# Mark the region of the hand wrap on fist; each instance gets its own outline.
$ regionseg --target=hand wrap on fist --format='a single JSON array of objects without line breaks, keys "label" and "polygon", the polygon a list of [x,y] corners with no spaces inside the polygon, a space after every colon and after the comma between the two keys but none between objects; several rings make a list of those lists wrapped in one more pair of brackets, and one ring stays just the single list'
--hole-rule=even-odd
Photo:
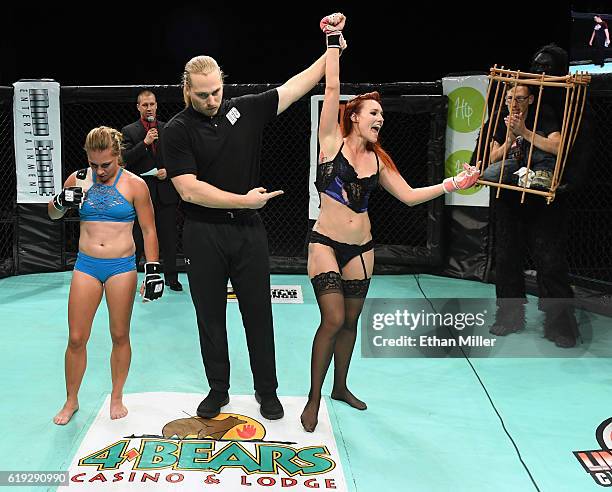
[{"label": "hand wrap on fist", "polygon": [[320,22],[320,28],[326,35],[327,48],[339,48],[341,53],[348,46],[342,34],[342,30],[344,27],[346,21],[346,17],[341,13],[334,13],[323,18]]},{"label": "hand wrap on fist", "polygon": [[447,178],[442,182],[445,193],[450,193],[461,189],[462,190],[472,187],[480,177],[480,173],[477,167],[470,166],[466,163],[463,164],[464,171],[455,176]]}]

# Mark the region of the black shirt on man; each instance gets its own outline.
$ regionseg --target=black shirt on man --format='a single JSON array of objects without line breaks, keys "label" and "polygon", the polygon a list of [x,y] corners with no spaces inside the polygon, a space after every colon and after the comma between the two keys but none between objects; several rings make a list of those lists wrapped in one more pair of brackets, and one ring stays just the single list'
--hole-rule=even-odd
[{"label": "black shirt on man", "polygon": [[[189,107],[174,116],[166,125],[163,140],[163,152],[165,165],[170,178],[185,174],[195,174],[198,179],[225,191],[238,194],[244,194],[259,185],[260,171],[260,156],[263,127],[277,115],[278,101],[278,93],[276,88],[263,93],[246,95],[224,100],[215,116],[209,117]],[[197,220],[202,220],[225,211],[184,202],[184,209],[187,217]]]},{"label": "black shirt on man", "polygon": [[[561,131],[560,125],[554,112],[550,106],[543,104],[540,107],[536,129],[536,133],[545,137],[553,133]],[[505,141],[507,128],[503,119],[509,114],[505,107],[498,123],[493,139],[501,145]],[[530,106],[525,122],[525,125],[528,130],[533,130],[536,109],[535,102]],[[494,124],[496,116],[491,120]]]}]

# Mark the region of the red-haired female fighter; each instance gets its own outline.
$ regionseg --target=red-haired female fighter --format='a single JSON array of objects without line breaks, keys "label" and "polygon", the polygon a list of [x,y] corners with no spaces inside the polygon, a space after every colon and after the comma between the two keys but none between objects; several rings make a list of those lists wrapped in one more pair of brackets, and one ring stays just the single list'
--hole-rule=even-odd
[{"label": "red-haired female fighter", "polygon": [[443,194],[472,186],[478,178],[477,169],[464,165],[466,171],[437,185],[420,188],[411,188],[402,177],[390,157],[379,144],[378,139],[384,120],[379,94],[375,92],[357,96],[345,105],[342,130],[338,123],[340,87],[339,70],[339,56],[344,44],[341,31],[346,18],[338,12],[321,20],[321,26],[327,37],[325,93],[319,127],[320,153],[316,184],[321,199],[320,214],[309,239],[308,274],[312,282],[320,311],[321,320],[313,342],[311,365],[311,385],[308,402],[301,416],[302,426],[311,433],[317,425],[322,385],[333,355],[334,359],[334,382],[331,397],[345,402],[357,409],[366,410],[366,404],[353,395],[347,387],[347,374],[356,338],[357,323],[368,289],[373,269],[374,255],[370,223],[367,211],[370,194],[379,184],[399,200],[411,206],[433,199]]},{"label": "red-haired female fighter", "polygon": [[63,190],[48,203],[48,213],[51,219],[61,219],[69,208],[78,208],[81,222],[78,254],[71,283],[68,305],[69,338],[65,356],[65,372],[67,396],[64,406],[54,418],[57,425],[65,425],[78,409],[78,393],[86,367],[87,359],[86,345],[89,338],[94,317],[104,293],[108,307],[112,342],[111,364],[112,389],[109,415],[113,420],[124,417],[129,413],[122,400],[124,387],[131,359],[131,349],[129,337],[130,322],[137,281],[135,257],[135,246],[132,235],[133,222],[136,215],[143,231],[146,260],[144,281],[141,290],[145,301],[160,298],[164,288],[158,261],[158,242],[156,234],[153,209],[147,185],[142,179],[121,167],[121,133],[114,129],[102,126],[91,130],[86,138],[85,147],[90,168],[73,173],[66,179]]}]

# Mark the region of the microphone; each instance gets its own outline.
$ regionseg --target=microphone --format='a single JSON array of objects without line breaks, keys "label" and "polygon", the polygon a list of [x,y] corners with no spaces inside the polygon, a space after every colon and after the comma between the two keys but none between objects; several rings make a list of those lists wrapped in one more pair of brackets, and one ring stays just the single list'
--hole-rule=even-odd
[{"label": "microphone", "polygon": [[[150,124],[154,123],[155,121],[155,117],[151,115],[150,115],[146,117],[147,122]],[[154,154],[156,151],[156,142],[158,137],[157,137],[153,140],[152,144],[152,148]],[[156,124],[154,128],[151,124],[150,130],[151,129],[156,128],[157,125]]]},{"label": "microphone", "polygon": [[[155,117],[151,115],[150,115],[146,117],[146,121],[151,124],[155,122]],[[150,129],[152,129],[155,127],[151,126]]]}]

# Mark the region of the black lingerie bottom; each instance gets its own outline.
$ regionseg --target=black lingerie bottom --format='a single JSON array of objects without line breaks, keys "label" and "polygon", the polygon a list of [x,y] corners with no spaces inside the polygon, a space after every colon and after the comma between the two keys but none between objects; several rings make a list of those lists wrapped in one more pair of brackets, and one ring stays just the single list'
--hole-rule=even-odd
[{"label": "black lingerie bottom", "polygon": [[364,278],[367,278],[367,275],[365,265],[362,254],[373,249],[374,245],[372,240],[362,245],[349,244],[336,241],[328,237],[313,230],[310,234],[309,243],[317,243],[329,246],[334,250],[340,271],[342,271],[343,267],[352,259],[357,256],[360,256],[364,271]]},{"label": "black lingerie bottom", "polygon": [[340,274],[332,271],[319,274],[311,279],[316,296],[329,293],[341,293],[347,298],[365,298],[369,287],[370,280],[368,277],[363,256],[364,253],[373,249],[373,242],[372,240],[362,245],[357,245],[338,242],[326,236],[315,231],[311,231],[309,243],[318,243],[331,247],[335,253],[340,272],[352,258],[360,256],[364,274],[364,280],[343,280]]}]

